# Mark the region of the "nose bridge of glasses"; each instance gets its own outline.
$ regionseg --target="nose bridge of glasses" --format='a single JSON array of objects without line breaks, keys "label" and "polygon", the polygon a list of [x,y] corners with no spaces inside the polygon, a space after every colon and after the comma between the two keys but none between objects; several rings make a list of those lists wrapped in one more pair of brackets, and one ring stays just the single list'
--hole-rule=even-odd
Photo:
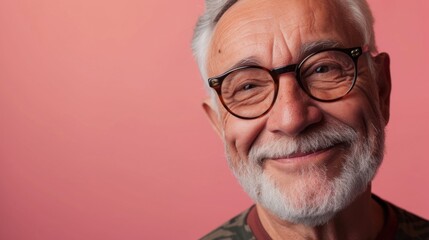
[{"label": "nose bridge of glasses", "polygon": [[279,75],[290,72],[296,72],[297,66],[297,64],[293,64],[289,65],[273,69],[272,71],[275,75]]},{"label": "nose bridge of glasses", "polygon": [[[276,68],[271,71],[272,73],[275,77],[274,81],[278,83],[279,85],[280,75],[287,73],[293,72],[297,74],[297,69],[299,65],[297,64],[292,64],[285,66],[277,68]],[[300,76],[294,76],[294,77],[297,81],[299,77]],[[298,81],[298,85],[302,88],[301,83]],[[278,85],[277,87],[279,87]]]},{"label": "nose bridge of glasses", "polygon": [[276,68],[271,71],[276,78],[278,78],[274,80],[277,82],[277,91],[275,97],[273,101],[273,105],[278,101],[284,101],[288,102],[288,104],[296,102],[297,98],[302,100],[302,94],[306,94],[300,90],[304,90],[298,79],[300,77],[295,75],[293,76],[288,76],[288,78],[294,79],[298,81],[289,81],[282,83],[281,85],[279,81],[282,74],[290,73],[294,73],[298,74],[297,72],[298,64],[291,64],[283,67]]}]

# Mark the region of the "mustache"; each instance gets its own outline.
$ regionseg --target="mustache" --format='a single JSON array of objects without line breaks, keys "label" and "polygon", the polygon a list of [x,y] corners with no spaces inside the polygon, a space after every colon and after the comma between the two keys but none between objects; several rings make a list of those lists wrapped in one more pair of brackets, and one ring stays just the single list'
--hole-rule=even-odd
[{"label": "mustache", "polygon": [[257,141],[252,146],[249,152],[249,161],[254,164],[262,164],[263,160],[268,158],[272,159],[277,158],[287,158],[293,155],[300,154],[308,154],[340,144],[349,146],[358,139],[358,134],[354,129],[347,125],[339,122],[330,122],[316,129],[311,130],[295,137],[280,136],[272,139],[271,140]]}]

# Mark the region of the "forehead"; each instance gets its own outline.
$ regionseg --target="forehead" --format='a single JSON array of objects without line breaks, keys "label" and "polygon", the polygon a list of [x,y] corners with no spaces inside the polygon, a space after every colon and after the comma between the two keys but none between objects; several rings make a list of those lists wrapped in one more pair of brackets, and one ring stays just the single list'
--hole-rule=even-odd
[{"label": "forehead", "polygon": [[348,46],[352,44],[359,44],[359,41],[345,20],[343,13],[334,1],[326,0],[240,0],[228,9],[220,19],[214,31],[208,54],[207,69],[210,76],[222,73],[243,60],[250,59],[254,60],[260,65],[270,68],[276,67],[296,61],[302,46],[313,42],[322,41],[336,42],[340,45]]}]

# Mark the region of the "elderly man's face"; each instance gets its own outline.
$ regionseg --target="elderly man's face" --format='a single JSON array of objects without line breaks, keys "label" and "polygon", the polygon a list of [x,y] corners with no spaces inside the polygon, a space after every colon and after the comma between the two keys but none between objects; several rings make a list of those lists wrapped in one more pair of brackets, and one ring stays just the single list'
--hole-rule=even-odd
[{"label": "elderly man's face", "polygon": [[[371,76],[365,54],[359,58],[358,70],[359,75],[354,89],[342,99],[334,102],[319,102],[310,98],[300,88],[293,73],[280,76],[278,96],[272,109],[264,116],[251,120],[244,120],[233,116],[224,109],[218,101],[219,117],[215,113],[216,108],[207,101],[205,107],[215,127],[223,137],[230,165],[247,192],[258,202],[275,213],[277,208],[286,208],[287,213],[278,213],[277,216],[299,222],[305,218],[303,209],[316,208],[331,201],[337,202],[344,198],[343,194],[357,196],[349,192],[336,193],[346,185],[359,181],[360,186],[350,187],[352,191],[362,192],[372,177],[382,158],[383,136],[384,125],[388,120],[390,81],[388,74],[388,56],[382,55],[375,58],[378,71],[376,77]],[[222,16],[216,27],[209,52],[207,69],[210,76],[219,75],[241,61],[248,59],[270,69],[300,62],[299,54],[304,45],[316,44],[327,41],[346,48],[362,46],[363,40],[341,13],[340,8],[330,1],[312,0],[243,0],[236,3]],[[270,207],[271,202],[276,202],[274,194],[286,199],[282,204],[287,206]],[[332,213],[333,209],[326,209],[321,212],[313,211],[313,215],[322,215],[327,211]],[[348,175],[362,175],[366,171],[368,176],[361,177]]]}]

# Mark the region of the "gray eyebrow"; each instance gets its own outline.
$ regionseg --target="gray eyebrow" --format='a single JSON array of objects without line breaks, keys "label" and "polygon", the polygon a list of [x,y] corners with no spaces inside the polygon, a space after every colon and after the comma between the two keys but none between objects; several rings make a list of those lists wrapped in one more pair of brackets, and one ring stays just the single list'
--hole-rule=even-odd
[{"label": "gray eyebrow", "polygon": [[332,40],[324,40],[320,41],[317,41],[305,43],[302,46],[300,50],[299,57],[298,59],[301,60],[307,56],[315,52],[320,51],[325,49],[334,48],[343,47],[343,43],[342,45],[340,42]]},{"label": "gray eyebrow", "polygon": [[261,64],[256,57],[252,56],[245,58],[239,61],[233,65],[230,69],[239,68],[237,67],[246,66],[254,65],[261,66]]},{"label": "gray eyebrow", "polygon": [[247,57],[243,59],[242,59],[236,63],[226,71],[214,77],[211,78],[215,78],[224,74],[229,71],[233,70],[233,69],[245,66],[261,66],[260,61],[259,62],[255,56],[249,56],[251,57]]}]

